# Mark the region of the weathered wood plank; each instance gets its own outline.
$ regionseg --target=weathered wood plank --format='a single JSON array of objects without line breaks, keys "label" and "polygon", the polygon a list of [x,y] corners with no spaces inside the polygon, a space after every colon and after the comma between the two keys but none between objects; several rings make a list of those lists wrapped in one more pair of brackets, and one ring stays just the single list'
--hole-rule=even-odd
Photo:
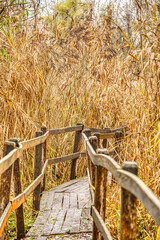
[{"label": "weathered wood plank", "polygon": [[105,224],[100,215],[94,206],[92,206],[92,210],[91,213],[95,223],[97,227],[102,234],[105,240],[112,240],[112,238],[109,231],[108,230]]},{"label": "weathered wood plank", "polygon": [[75,233],[79,232],[80,227],[80,223],[81,219],[82,209],[75,209],[73,219],[72,225],[70,231],[71,233]]},{"label": "weathered wood plank", "polygon": [[94,132],[102,133],[106,134],[104,133],[113,133],[119,131],[125,132],[130,130],[129,129],[127,126],[126,126],[119,128],[114,129],[106,128],[105,129],[93,128],[86,126],[84,126],[84,129],[89,129],[92,131],[90,132],[96,133]]},{"label": "weathered wood plank", "polygon": [[77,205],[78,197],[77,193],[73,192],[71,192],[70,195],[70,206],[68,207],[73,208],[77,208]]},{"label": "weathered wood plank", "polygon": [[43,135],[29,140],[23,141],[22,140],[21,144],[23,148],[23,150],[24,150],[35,147],[36,146],[45,142],[49,135],[49,131],[48,131]]},{"label": "weathered wood plank", "polygon": [[117,170],[121,168],[120,167],[114,159],[113,159],[109,156],[108,156],[101,154],[96,154],[94,150],[89,142],[89,140],[83,132],[82,134],[82,139],[86,149],[90,157],[90,158],[94,165],[100,166],[105,168],[111,172],[116,179],[117,179]]},{"label": "weathered wood plank", "polygon": [[118,172],[117,176],[118,182],[119,185],[126,189],[134,195],[143,203],[146,208],[150,213],[159,225],[160,225],[160,201],[153,193],[145,184],[143,181],[133,174],[123,170],[120,169],[116,172]]},{"label": "weathered wood plank", "polygon": [[54,208],[54,203],[55,193],[53,192],[48,192],[47,200],[46,203],[45,210],[47,211],[52,209],[53,206]]},{"label": "weathered wood plank", "polygon": [[50,214],[50,211],[42,211],[44,212],[40,212],[33,225],[35,227],[41,227],[39,226],[43,227],[47,222],[48,218]]},{"label": "weathered wood plank", "polygon": [[64,209],[68,209],[70,205],[70,198],[69,193],[64,193],[63,196],[63,201],[62,208]]},{"label": "weathered wood plank", "polygon": [[59,212],[58,216],[57,217],[57,221],[56,221],[54,226],[51,232],[51,234],[58,234],[62,233],[62,228],[65,218],[67,211],[66,209],[61,209]]},{"label": "weathered wood plank", "polygon": [[[15,149],[13,150],[5,156],[0,160],[0,174],[3,174],[16,160],[16,159],[20,157],[22,153],[22,147],[19,148],[21,149]],[[13,145],[16,143],[12,143]]]},{"label": "weathered wood plank", "polygon": [[82,209],[81,219],[80,226],[80,231],[83,232],[92,232],[92,222],[90,213],[91,209],[89,208],[84,208],[86,209]]},{"label": "weathered wood plank", "polygon": [[[89,187],[88,183],[87,178],[76,180],[71,180],[68,184],[68,182],[61,185],[47,192],[43,192],[42,199],[43,203],[41,205],[42,210],[40,211],[38,216],[33,226],[27,235],[33,237],[33,239],[39,236],[47,236],[59,234],[64,234],[67,232],[71,233],[82,232],[91,232],[92,222],[90,214],[90,200]],[[81,204],[85,205],[86,209],[78,209],[78,193],[80,197]],[[71,188],[71,190],[68,189]],[[63,190],[68,190],[66,191]],[[87,201],[88,198],[88,203]]]},{"label": "weathered wood plank", "polygon": [[69,155],[56,158],[52,159],[48,159],[48,165],[51,165],[56,163],[63,162],[75,159],[82,157],[85,157],[86,155],[86,153],[81,152],[77,152]]},{"label": "weathered wood plank", "polygon": [[3,213],[0,218],[0,237],[1,237],[5,227],[7,223],[9,217],[12,211],[12,209],[11,202],[9,202],[4,211],[3,212]]},{"label": "weathered wood plank", "polygon": [[75,209],[70,208],[70,209],[67,210],[65,219],[63,224],[62,228],[61,232],[62,230],[62,233],[67,233],[68,232],[69,234],[73,220]]},{"label": "weathered wood plank", "polygon": [[61,193],[55,192],[55,195],[53,201],[53,208],[60,208],[58,209],[62,208],[62,206],[63,202],[62,204],[63,198],[63,194]]},{"label": "weathered wood plank", "polygon": [[55,135],[65,133],[77,131],[79,131],[83,129],[83,126],[81,125],[78,126],[70,127],[61,128],[57,129],[49,130],[50,135]]}]

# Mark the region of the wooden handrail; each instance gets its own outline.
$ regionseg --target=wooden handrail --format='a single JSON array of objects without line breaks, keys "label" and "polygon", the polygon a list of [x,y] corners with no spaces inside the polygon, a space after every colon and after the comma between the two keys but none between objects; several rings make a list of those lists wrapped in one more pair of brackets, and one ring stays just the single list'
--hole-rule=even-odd
[{"label": "wooden handrail", "polygon": [[21,144],[23,148],[23,150],[25,150],[36,146],[45,142],[45,141],[49,135],[49,131],[48,131],[43,135],[38,137],[28,140],[21,142]]},{"label": "wooden handrail", "polygon": [[121,131],[121,132],[125,132],[129,131],[129,128],[126,126],[119,128],[113,129],[107,128],[103,129],[88,127],[89,126],[84,126],[84,129],[90,129],[92,133],[93,131],[93,133],[97,132],[101,134],[113,133]]},{"label": "wooden handrail", "polygon": [[160,226],[160,201],[154,194],[145,184],[140,178],[133,174],[128,172],[121,169],[118,169],[117,172],[117,178],[118,184],[122,187],[126,189],[138,198],[143,204],[150,213],[155,220]]},{"label": "wooden handrail", "polygon": [[[80,135],[79,140],[82,136],[82,140],[86,150],[86,152],[76,152],[69,155],[46,160],[38,176],[25,190],[14,198],[9,202],[0,218],[0,236],[1,236],[11,212],[15,210],[25,202],[27,197],[34,191],[44,178],[46,171],[47,166],[53,164],[67,161],[77,159],[81,157],[88,155],[93,165],[97,166],[97,169],[101,167],[111,172],[120,186],[128,191],[139,199],[150,213],[158,224],[160,224],[160,201],[153,193],[145,184],[142,180],[132,173],[122,169],[119,165],[113,158],[105,154],[112,154],[106,150],[98,149],[94,146],[94,140],[96,136],[90,137],[85,134],[86,133],[81,131],[84,129],[88,129],[88,127],[84,127],[81,123],[76,125],[78,126],[55,129],[46,131],[43,135],[26,141],[23,141],[17,145],[13,142],[8,142],[14,149],[1,159],[0,164],[0,174],[2,174],[15,163],[15,161],[21,157],[23,153],[23,151],[33,147],[39,146],[46,142],[47,138],[54,135],[71,132],[77,132],[77,137],[79,133]],[[104,129],[90,128],[89,131],[95,133],[100,138],[98,139],[118,138],[117,136],[123,137],[128,128],[124,127],[125,128],[109,129],[110,128]],[[97,210],[94,205],[93,205],[91,213],[94,221],[97,227],[102,234],[105,239],[111,240],[112,238],[109,232],[106,228],[101,216]],[[93,198],[94,192],[92,189],[92,204],[94,203]],[[90,175],[89,178],[90,186],[94,188],[91,182]],[[112,150],[113,154],[116,152]],[[89,176],[89,171],[88,171],[87,171]]]},{"label": "wooden handrail", "polygon": [[52,159],[48,159],[48,165],[51,165],[56,163],[63,162],[75,159],[81,157],[85,157],[86,155],[86,153],[84,152],[76,152],[78,153],[74,153],[66,156],[59,157]]},{"label": "wooden handrail", "polygon": [[91,206],[91,214],[96,225],[99,230],[102,234],[105,240],[112,240],[112,239],[111,235],[106,226],[104,222],[96,208],[93,206]]},{"label": "wooden handrail", "polygon": [[117,181],[120,186],[126,189],[135,195],[143,204],[150,213],[159,225],[160,223],[160,201],[154,194],[145,184],[145,183],[136,176],[133,174],[126,171],[122,170],[115,160],[109,156],[101,154],[97,154],[94,150],[90,143],[88,138],[87,137],[83,132],[82,135],[82,139],[86,150],[89,155],[90,158],[94,165],[103,167],[111,172]]},{"label": "wooden handrail", "polygon": [[71,127],[61,128],[57,129],[49,130],[49,132],[51,135],[55,135],[64,133],[73,132],[81,130],[83,130],[83,126],[81,125],[76,125],[78,126]]},{"label": "wooden handrail", "polygon": [[70,160],[81,157],[85,157],[87,153],[83,152],[80,152],[76,153],[61,157],[52,159],[47,159],[43,167],[41,174],[25,189],[24,192],[20,194],[10,201],[10,202],[7,206],[3,214],[0,218],[0,237],[6,225],[8,219],[12,211],[16,210],[19,206],[25,202],[27,198],[34,190],[39,184],[42,180],[46,171],[47,166],[56,163],[64,162]]},{"label": "wooden handrail", "polygon": [[21,157],[22,151],[22,146],[21,146],[18,148],[13,150],[7,155],[1,159],[0,164],[0,174],[4,173],[11,165],[12,167],[12,165],[16,160],[16,159]]}]

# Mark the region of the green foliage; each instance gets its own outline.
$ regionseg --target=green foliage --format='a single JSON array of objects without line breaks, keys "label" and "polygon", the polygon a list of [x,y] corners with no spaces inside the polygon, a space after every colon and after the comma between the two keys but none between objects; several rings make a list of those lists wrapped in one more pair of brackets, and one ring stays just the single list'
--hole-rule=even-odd
[{"label": "green foliage", "polygon": [[59,3],[55,5],[55,10],[58,15],[64,16],[68,15],[66,16],[72,16],[74,14],[74,10],[75,12],[77,8],[78,2],[77,0],[66,0],[66,1]]},{"label": "green foliage", "polygon": [[88,13],[89,8],[89,4],[87,3],[82,3],[81,1],[75,0],[66,0],[64,1],[59,3],[55,5],[56,21],[57,24],[60,29],[63,28],[64,31],[64,28],[68,29],[72,23],[80,20],[80,19],[84,19],[85,17]]}]

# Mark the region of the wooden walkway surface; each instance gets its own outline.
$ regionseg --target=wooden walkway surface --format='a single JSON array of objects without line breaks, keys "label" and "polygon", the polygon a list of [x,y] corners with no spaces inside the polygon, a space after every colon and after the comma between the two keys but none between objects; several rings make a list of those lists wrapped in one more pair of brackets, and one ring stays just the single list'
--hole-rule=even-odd
[{"label": "wooden walkway surface", "polygon": [[63,239],[78,239],[87,239],[91,239],[92,225],[92,220],[90,215],[91,201],[88,180],[86,177],[81,179],[76,180],[72,180],[61,185],[55,188],[43,193],[41,201],[40,211],[37,218],[32,227],[27,234],[27,236],[25,239],[29,240],[34,239],[34,240]]}]

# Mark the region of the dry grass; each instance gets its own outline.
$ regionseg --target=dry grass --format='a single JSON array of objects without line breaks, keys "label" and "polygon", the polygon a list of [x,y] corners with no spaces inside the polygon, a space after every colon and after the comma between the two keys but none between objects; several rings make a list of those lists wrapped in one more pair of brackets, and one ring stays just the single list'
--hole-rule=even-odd
[{"label": "dry grass", "polygon": [[[72,25],[65,31],[54,23],[51,27],[45,25],[38,30],[33,30],[27,21],[20,29],[15,19],[14,23],[8,22],[0,31],[0,49],[2,49],[0,70],[1,74],[0,79],[0,136],[1,150],[0,154],[2,158],[3,143],[10,137],[19,137],[24,140],[33,137],[36,130],[44,124],[49,128],[54,128],[74,125],[78,122],[94,127],[119,127],[126,123],[134,137],[126,137],[120,152],[121,161],[137,161],[139,168],[139,176],[152,190],[160,198],[160,168],[159,121],[160,99],[159,91],[160,67],[159,62],[160,58],[159,17],[156,8],[147,9],[149,18],[141,22],[148,36],[144,37],[142,49],[137,46],[134,50],[129,50],[129,55],[126,51],[120,53],[121,45],[115,47],[112,43],[112,34],[110,34],[108,21],[104,19],[99,21],[96,26],[92,21],[90,11],[87,17]],[[146,211],[140,206],[138,212],[138,239],[155,239],[157,226]],[[112,200],[112,204],[108,204],[108,224],[116,240],[119,232],[119,195],[113,193],[118,187],[114,186],[108,193],[108,201]],[[72,152],[73,134],[64,137],[59,136],[54,138],[49,143],[48,157],[54,157]],[[48,170],[48,182],[55,184],[55,180],[62,181],[69,178],[70,164],[63,163]],[[31,169],[34,152],[25,153],[26,161],[23,165],[23,176],[27,186],[32,180]],[[82,159],[79,164],[80,168],[79,176],[85,167]],[[139,34],[138,27],[133,25],[135,34]],[[41,26],[43,26],[43,20],[39,20]]]}]

